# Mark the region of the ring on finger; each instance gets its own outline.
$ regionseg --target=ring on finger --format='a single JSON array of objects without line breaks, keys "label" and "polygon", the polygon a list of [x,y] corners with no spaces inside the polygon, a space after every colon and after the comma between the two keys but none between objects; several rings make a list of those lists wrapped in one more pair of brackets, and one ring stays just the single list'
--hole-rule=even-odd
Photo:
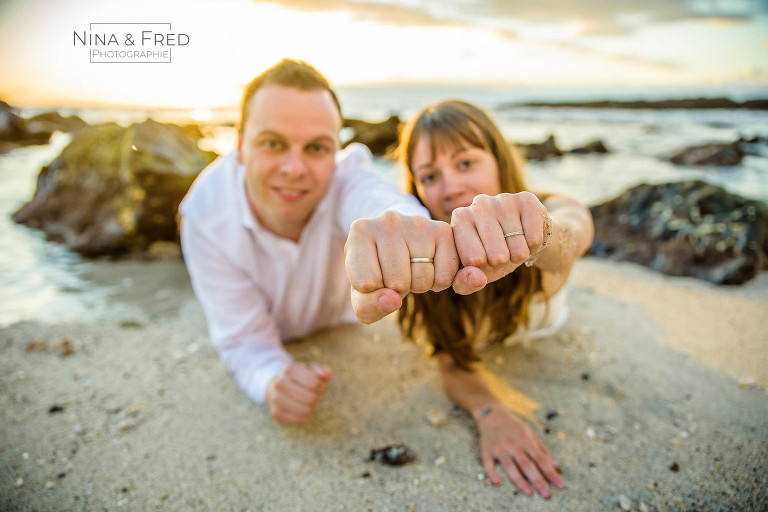
[{"label": "ring on finger", "polygon": [[434,259],[431,257],[413,257],[409,259],[411,263],[433,263]]},{"label": "ring on finger", "polygon": [[504,238],[506,238],[517,235],[524,235],[524,231],[510,231],[512,232],[504,233]]}]

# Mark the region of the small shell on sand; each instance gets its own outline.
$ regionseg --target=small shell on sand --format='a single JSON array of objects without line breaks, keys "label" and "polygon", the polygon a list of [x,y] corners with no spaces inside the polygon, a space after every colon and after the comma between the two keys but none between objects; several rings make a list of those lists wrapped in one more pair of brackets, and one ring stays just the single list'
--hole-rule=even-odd
[{"label": "small shell on sand", "polygon": [[395,444],[376,449],[372,449],[369,456],[369,460],[374,461],[374,460],[383,464],[398,466],[406,464],[416,459],[415,454],[410,448],[403,444]]},{"label": "small shell on sand", "polygon": [[426,417],[430,424],[435,427],[447,425],[448,421],[448,417],[446,413],[437,409],[433,409],[427,412]]}]

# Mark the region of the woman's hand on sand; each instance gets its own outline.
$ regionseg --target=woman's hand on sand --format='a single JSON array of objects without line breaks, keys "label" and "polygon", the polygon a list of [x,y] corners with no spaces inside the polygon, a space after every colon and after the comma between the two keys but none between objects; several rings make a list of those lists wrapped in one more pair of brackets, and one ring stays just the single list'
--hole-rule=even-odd
[{"label": "woman's hand on sand", "polygon": [[551,495],[550,484],[559,490],[565,487],[557,466],[551,454],[528,425],[500,403],[477,413],[475,417],[479,431],[481,456],[485,474],[494,485],[500,485],[502,480],[496,469],[497,462],[514,484],[523,493],[530,496],[535,490],[545,499],[549,499]]},{"label": "woman's hand on sand", "polygon": [[[419,216],[408,216],[392,211],[387,211],[377,217],[360,219],[352,223],[345,247],[345,265],[352,288],[352,305],[357,318],[364,323],[372,323],[399,309],[402,304],[402,298],[409,292],[422,293],[428,291],[441,291],[451,286],[459,267],[459,262],[451,226],[445,222],[435,221]],[[411,258],[425,258],[433,261],[412,262]]]},{"label": "woman's hand on sand", "polygon": [[[452,212],[451,225],[453,227],[456,249],[464,267],[459,271],[453,283],[454,290],[460,294],[468,294],[481,290],[487,283],[500,279],[513,271],[533,255],[537,254],[545,245],[545,231],[547,231],[547,209],[535,195],[529,192],[521,192],[516,194],[504,193],[493,196],[481,194],[475,197],[470,206],[457,208]],[[518,233],[504,237],[510,233]]]},{"label": "woman's hand on sand", "polygon": [[266,392],[266,401],[269,407],[271,416],[281,424],[292,425],[305,423],[316,406],[322,399],[326,391],[332,375],[330,369],[322,365],[314,363],[309,364],[297,362],[291,362],[280,374],[271,381]]}]

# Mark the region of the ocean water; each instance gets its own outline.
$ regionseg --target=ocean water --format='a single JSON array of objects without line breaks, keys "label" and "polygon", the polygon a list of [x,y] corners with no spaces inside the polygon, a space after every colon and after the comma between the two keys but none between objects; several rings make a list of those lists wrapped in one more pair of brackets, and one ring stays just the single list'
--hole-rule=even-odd
[{"label": "ocean water", "polygon": [[[513,97],[501,90],[458,88],[405,89],[401,90],[367,88],[340,92],[346,115],[376,121],[395,113],[405,119],[427,103],[451,97],[472,101],[490,110],[507,139],[521,143],[541,142],[552,133],[561,149],[568,150],[598,139],[604,142],[611,153],[603,155],[570,155],[542,162],[528,162],[527,171],[533,188],[570,195],[590,205],[612,198],[627,188],[640,183],[659,183],[695,178],[716,183],[735,193],[768,202],[768,154],[745,157],[741,166],[721,168],[688,168],[671,164],[667,158],[682,147],[715,142],[731,142],[741,137],[768,136],[768,112],[732,110],[601,110],[570,108],[532,107],[494,108],[511,102],[547,99],[530,92],[529,96],[519,93]],[[0,326],[26,319],[57,321],[85,319],[97,316],[107,307],[108,298],[114,289],[94,285],[85,278],[91,264],[56,243],[46,241],[42,233],[13,223],[9,216],[32,197],[39,168],[51,161],[69,141],[68,135],[56,134],[49,145],[22,148],[0,156],[0,239],[4,248],[0,253]],[[127,125],[150,116],[164,122],[190,122],[188,111],[61,109],[63,115],[75,113],[92,123],[112,120]],[[211,122],[220,123],[206,130],[207,137],[200,142],[202,147],[224,153],[236,147],[236,133],[232,125],[237,114],[236,109],[220,109],[212,113]],[[388,181],[397,182],[398,169],[389,162],[377,159],[376,168]],[[630,99],[658,99],[683,96],[656,91],[644,95],[636,94]],[[577,95],[560,97],[562,101],[597,98]],[[741,96],[731,94],[734,99],[743,100],[758,95],[745,93]],[[626,99],[619,96],[604,95],[599,98]],[[36,109],[25,109],[24,115],[34,114]]]}]

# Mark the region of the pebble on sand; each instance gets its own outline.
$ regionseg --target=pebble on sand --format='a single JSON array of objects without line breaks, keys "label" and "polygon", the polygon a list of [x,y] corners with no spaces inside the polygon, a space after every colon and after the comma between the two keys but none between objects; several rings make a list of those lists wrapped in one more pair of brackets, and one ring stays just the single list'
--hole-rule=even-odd
[{"label": "pebble on sand", "polygon": [[754,377],[750,376],[746,376],[741,378],[740,378],[738,382],[740,387],[744,388],[753,386],[756,382]]},{"label": "pebble on sand", "polygon": [[437,409],[433,409],[427,412],[426,417],[430,424],[435,427],[447,425],[448,421],[448,417],[446,413]]},{"label": "pebble on sand", "polygon": [[624,511],[630,511],[631,509],[631,503],[628,497],[624,495],[620,495],[618,499],[619,504],[620,508]]}]

